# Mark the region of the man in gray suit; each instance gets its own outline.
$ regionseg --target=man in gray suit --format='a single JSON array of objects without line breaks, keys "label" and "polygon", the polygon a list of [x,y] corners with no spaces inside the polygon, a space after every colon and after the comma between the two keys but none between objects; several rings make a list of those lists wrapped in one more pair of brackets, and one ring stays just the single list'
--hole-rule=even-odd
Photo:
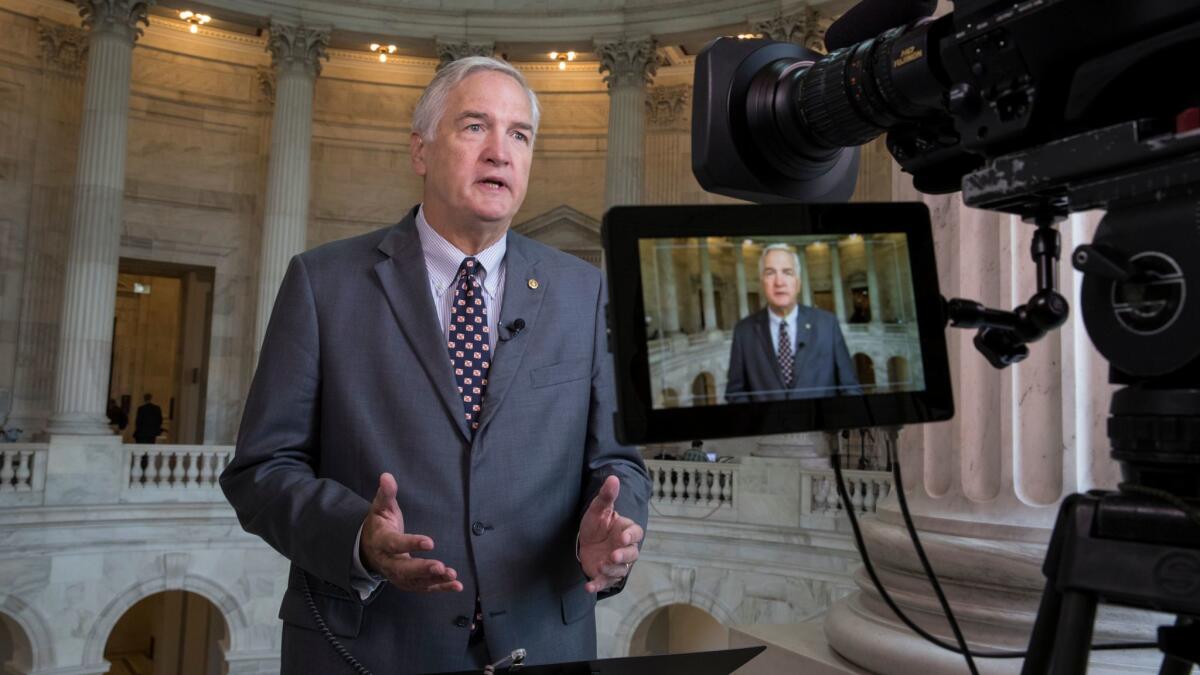
[{"label": "man in gray suit", "polygon": [[800,262],[797,254],[787,244],[777,243],[764,247],[759,262],[759,276],[767,307],[741,319],[734,327],[725,397],[729,403],[773,401],[862,394],[840,325],[834,315],[821,309],[798,304]]},{"label": "man in gray suit", "polygon": [[395,226],[307,251],[293,259],[279,291],[242,421],[235,456],[220,481],[242,524],[293,562],[279,617],[284,620],[282,670],[286,673],[349,673],[351,657],[375,672],[410,673],[481,668],[521,647],[529,664],[595,657],[595,600],[622,587],[643,538],[650,484],[637,451],[617,444],[613,435],[613,374],[604,336],[605,291],[598,269],[508,231],[525,195],[538,119],[537,99],[517,70],[495,59],[475,57],[450,63],[436,75],[415,108],[411,141],[412,166],[424,180],[423,202]]}]

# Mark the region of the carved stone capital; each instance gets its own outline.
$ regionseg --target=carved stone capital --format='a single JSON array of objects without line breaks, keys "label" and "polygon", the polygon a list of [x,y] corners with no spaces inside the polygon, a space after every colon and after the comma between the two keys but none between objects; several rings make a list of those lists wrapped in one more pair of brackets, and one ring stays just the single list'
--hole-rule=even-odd
[{"label": "carved stone capital", "polygon": [[136,41],[143,33],[142,25],[149,25],[147,13],[150,7],[156,4],[156,0],[74,0],[84,25],[92,34],[113,33],[129,39],[131,43]]},{"label": "carved stone capital", "polygon": [[648,119],[651,125],[659,127],[666,127],[677,126],[689,120],[689,106],[691,101],[692,91],[692,85],[683,84],[679,85],[651,87],[647,92],[646,104]]},{"label": "carved stone capital", "polygon": [[274,69],[264,66],[259,66],[256,70],[255,77],[259,92],[263,100],[273,105],[276,97],[276,75]]},{"label": "carved stone capital", "polygon": [[327,50],[330,38],[330,30],[323,28],[314,28],[301,25],[297,26],[271,21],[267,48],[271,55],[276,74],[298,69],[312,77],[319,75],[322,67],[321,59],[328,60]]},{"label": "carved stone capital", "polygon": [[88,49],[88,44],[85,32],[79,28],[53,22],[39,18],[38,29],[43,59],[46,65],[68,73],[82,73]]},{"label": "carved stone capital", "polygon": [[752,32],[759,33],[771,40],[791,42],[821,53],[825,53],[824,39],[826,30],[832,22],[832,18],[822,15],[816,8],[806,5],[800,10],[793,13],[752,22]]},{"label": "carved stone capital", "polygon": [[436,41],[436,50],[439,61],[438,70],[453,61],[470,56],[484,56],[489,57],[494,54],[494,42],[473,43],[464,41],[460,42],[448,42]]},{"label": "carved stone capital", "polygon": [[656,42],[652,37],[641,40],[622,40],[596,43],[596,51],[601,63],[599,71],[606,74],[604,80],[610,89],[619,86],[642,86],[649,83],[652,76],[657,72]]}]

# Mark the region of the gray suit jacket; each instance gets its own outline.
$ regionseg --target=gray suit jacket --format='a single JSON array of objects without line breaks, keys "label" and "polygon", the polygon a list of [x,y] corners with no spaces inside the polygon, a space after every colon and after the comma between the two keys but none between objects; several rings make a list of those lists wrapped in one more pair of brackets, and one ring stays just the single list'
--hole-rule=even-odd
[{"label": "gray suit jacket", "polygon": [[[293,562],[280,616],[284,622],[284,672],[348,672],[319,632],[303,597],[299,575],[307,572],[316,604],[331,630],[354,656],[378,674],[467,669],[467,626],[478,593],[484,614],[488,649],[495,656],[526,647],[529,664],[588,658],[595,656],[594,594],[584,592],[585,577],[575,556],[575,539],[582,513],[608,474],[622,480],[617,511],[646,526],[650,482],[638,452],[614,441],[612,364],[606,348],[603,312],[606,297],[599,271],[583,261],[509,232],[501,326],[523,318],[526,327],[510,340],[497,342],[479,430],[470,434],[433,303],[413,211],[399,225],[326,245],[294,257],[279,292],[243,417],[234,458],[220,482],[245,529],[258,535]],[[394,473],[407,531],[432,536],[436,547],[430,554],[458,571],[463,593],[406,594],[385,583],[364,603],[350,585],[354,541],[382,472]]]},{"label": "gray suit jacket", "polygon": [[827,311],[798,304],[796,347],[793,371],[794,375],[791,387],[785,387],[780,375],[777,355],[773,345],[768,310],[764,308],[740,320],[734,327],[725,397],[729,403],[773,401],[863,394],[845,340],[836,317]]}]

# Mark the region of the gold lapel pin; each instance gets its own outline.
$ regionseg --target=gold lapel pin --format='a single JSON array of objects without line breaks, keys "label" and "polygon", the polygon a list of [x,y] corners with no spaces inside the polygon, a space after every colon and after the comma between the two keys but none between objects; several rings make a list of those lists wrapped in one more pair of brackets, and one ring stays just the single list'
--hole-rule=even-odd
[{"label": "gold lapel pin", "polygon": [[539,286],[539,282],[535,279],[530,278],[527,282],[529,288],[536,290]]}]

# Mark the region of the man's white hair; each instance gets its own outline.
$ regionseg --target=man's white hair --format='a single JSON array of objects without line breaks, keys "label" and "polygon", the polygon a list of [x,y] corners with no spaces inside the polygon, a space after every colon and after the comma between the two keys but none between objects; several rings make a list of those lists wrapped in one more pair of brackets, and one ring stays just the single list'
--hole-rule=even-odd
[{"label": "man's white hair", "polygon": [[758,269],[760,279],[763,275],[765,270],[765,259],[770,252],[775,251],[784,251],[790,253],[794,259],[795,271],[798,279],[802,271],[800,259],[795,249],[790,245],[783,243],[775,243],[764,247],[760,255]]},{"label": "man's white hair", "polygon": [[531,114],[532,135],[536,137],[540,116],[540,109],[536,94],[529,86],[522,74],[509,63],[492,57],[470,56],[453,61],[447,64],[438,71],[419,99],[414,110],[411,130],[427,142],[434,140],[437,126],[444,113],[449,94],[456,85],[473,73],[484,71],[500,72],[513,78],[521,87],[529,99]]}]

